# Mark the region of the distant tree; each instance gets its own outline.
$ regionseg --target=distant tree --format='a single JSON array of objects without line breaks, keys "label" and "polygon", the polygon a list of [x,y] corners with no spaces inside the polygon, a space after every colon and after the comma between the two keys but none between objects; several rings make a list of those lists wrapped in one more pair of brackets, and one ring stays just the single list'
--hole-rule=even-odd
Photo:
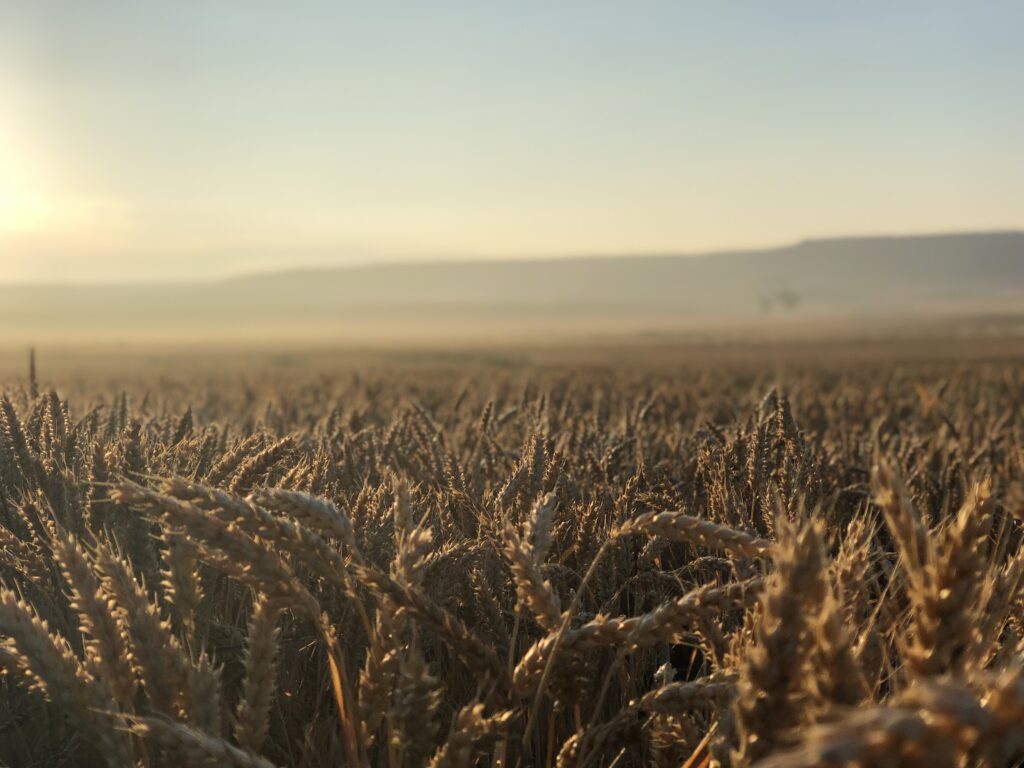
[{"label": "distant tree", "polygon": [[779,291],[777,298],[781,306],[787,310],[795,310],[799,305],[801,300],[799,294],[794,291],[787,289]]}]

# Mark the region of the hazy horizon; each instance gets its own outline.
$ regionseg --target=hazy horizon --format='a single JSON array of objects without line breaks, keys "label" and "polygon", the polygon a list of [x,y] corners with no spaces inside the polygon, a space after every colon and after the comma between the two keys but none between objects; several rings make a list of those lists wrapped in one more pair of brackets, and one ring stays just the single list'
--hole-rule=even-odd
[{"label": "hazy horizon", "polygon": [[519,257],[504,255],[448,256],[440,255],[417,258],[387,258],[344,261],[338,260],[280,263],[261,268],[241,268],[221,274],[207,274],[171,279],[87,275],[36,279],[29,277],[8,279],[6,275],[0,275],[0,286],[18,287],[47,286],[82,287],[118,286],[122,287],[170,284],[192,285],[230,282],[239,280],[287,275],[381,268],[451,267],[481,265],[502,265],[596,261],[668,259],[712,259],[743,254],[769,254],[794,248],[824,243],[862,243],[998,236],[1024,236],[1024,228],[965,231],[862,234],[802,238],[789,242],[688,252],[610,252],[543,254],[531,254]]},{"label": "hazy horizon", "polygon": [[1024,332],[1024,232],[819,240],[777,249],[724,252],[703,258],[678,256],[376,264],[353,268],[254,273],[227,280],[115,284],[0,284],[0,325],[8,342],[147,340],[158,346],[175,340],[297,343],[325,342],[422,343],[582,340],[598,338],[646,340],[710,331],[743,332],[752,336],[773,332],[822,334],[935,332],[987,334],[992,327],[1008,335]]},{"label": "hazy horizon", "polygon": [[1024,156],[1017,147],[1024,123],[1024,50],[1017,43],[1024,7],[1017,3],[919,2],[827,6],[788,2],[734,10],[708,3],[529,3],[508,7],[450,2],[406,10],[313,3],[301,7],[243,4],[50,3],[6,2],[0,12],[0,95],[6,108],[0,136],[0,282],[203,280],[286,269],[403,262],[638,254],[687,254],[780,247],[812,238],[1024,230]]}]

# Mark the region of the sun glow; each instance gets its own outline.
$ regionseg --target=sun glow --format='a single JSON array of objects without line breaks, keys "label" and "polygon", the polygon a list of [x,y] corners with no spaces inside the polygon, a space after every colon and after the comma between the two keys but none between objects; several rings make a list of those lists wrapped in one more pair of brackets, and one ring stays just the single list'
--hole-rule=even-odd
[{"label": "sun glow", "polygon": [[5,181],[0,188],[0,232],[9,233],[24,233],[37,231],[43,228],[47,220],[47,206],[44,198],[22,187],[9,185]]},{"label": "sun glow", "polygon": [[19,141],[20,136],[14,133],[9,125],[0,134],[0,234],[21,234],[37,232],[46,227],[51,218],[51,204],[41,165],[33,161],[36,153],[30,151],[32,145],[26,141]]}]

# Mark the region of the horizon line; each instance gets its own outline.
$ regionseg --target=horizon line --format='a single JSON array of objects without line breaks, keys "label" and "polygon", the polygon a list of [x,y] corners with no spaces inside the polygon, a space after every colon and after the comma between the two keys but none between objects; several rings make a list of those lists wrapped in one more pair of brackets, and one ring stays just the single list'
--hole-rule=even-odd
[{"label": "horizon line", "polygon": [[1016,228],[920,231],[903,233],[809,236],[773,245],[745,246],[698,251],[669,251],[572,253],[522,256],[440,256],[421,259],[400,257],[374,262],[360,262],[329,264],[310,264],[261,269],[216,276],[169,279],[86,280],[80,279],[54,280],[0,280],[0,287],[44,288],[51,287],[122,287],[215,285],[276,276],[355,271],[401,267],[425,267],[528,264],[579,261],[606,261],[627,259],[648,260],[683,258],[710,258],[780,251],[812,244],[843,242],[925,239],[965,237],[1024,236],[1024,226]]}]

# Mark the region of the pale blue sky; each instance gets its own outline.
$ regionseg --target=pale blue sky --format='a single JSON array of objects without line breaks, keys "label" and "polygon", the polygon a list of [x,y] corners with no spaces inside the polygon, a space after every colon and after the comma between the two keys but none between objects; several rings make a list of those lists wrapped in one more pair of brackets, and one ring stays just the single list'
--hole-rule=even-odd
[{"label": "pale blue sky", "polygon": [[297,265],[449,257],[687,251],[779,244],[814,235],[1024,228],[1024,3],[1014,2],[433,2],[380,3],[182,2],[0,2],[0,279],[203,277]]}]

